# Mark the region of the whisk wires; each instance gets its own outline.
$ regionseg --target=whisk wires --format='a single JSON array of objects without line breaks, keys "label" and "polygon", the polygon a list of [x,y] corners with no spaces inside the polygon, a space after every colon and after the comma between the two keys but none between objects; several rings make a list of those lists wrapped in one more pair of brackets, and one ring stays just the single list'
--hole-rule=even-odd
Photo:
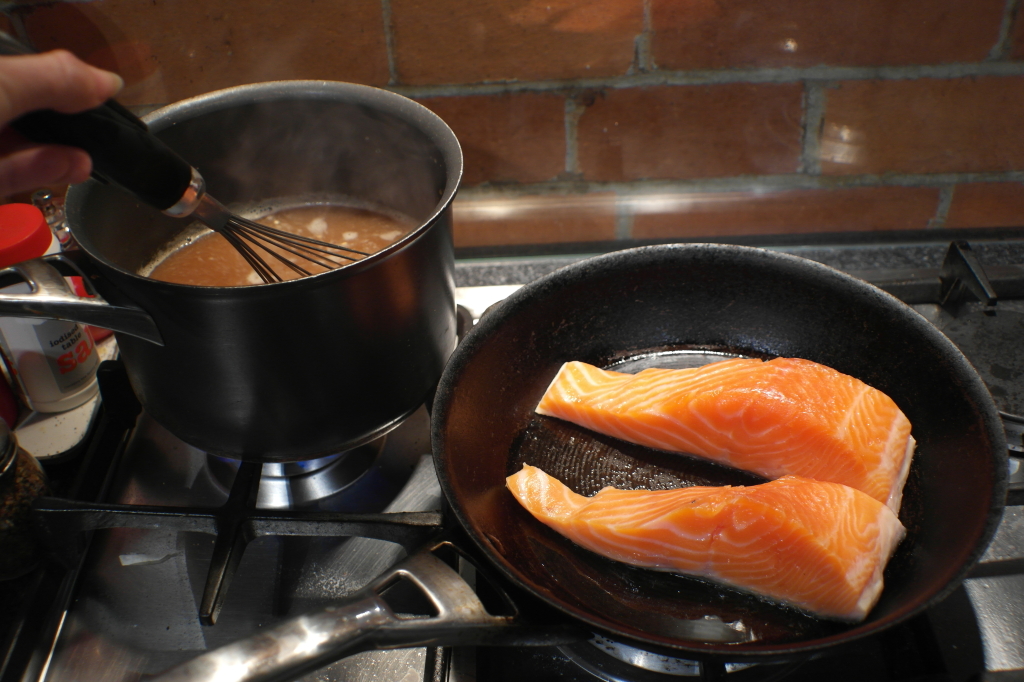
[{"label": "whisk wires", "polygon": [[301,276],[315,274],[285,255],[290,254],[298,259],[318,266],[326,270],[337,268],[370,255],[361,251],[269,227],[230,213],[224,206],[208,195],[204,195],[194,214],[206,225],[223,236],[240,254],[264,282],[268,283],[284,281],[272,266],[272,262],[280,263]]},{"label": "whisk wires", "polygon": [[269,255],[298,274],[304,276],[312,273],[285,255],[289,254],[327,270],[336,268],[370,255],[364,252],[312,238],[294,234],[273,228],[233,215],[226,223],[227,228],[220,231],[243,256],[264,281],[283,281],[261,255],[260,250]]}]

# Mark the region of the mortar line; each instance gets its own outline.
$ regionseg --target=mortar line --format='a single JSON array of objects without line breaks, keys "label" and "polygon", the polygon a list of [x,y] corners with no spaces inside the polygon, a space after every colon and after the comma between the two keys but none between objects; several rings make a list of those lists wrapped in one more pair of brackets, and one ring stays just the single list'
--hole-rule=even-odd
[{"label": "mortar line", "polygon": [[578,121],[583,112],[584,108],[573,96],[566,96],[564,104],[564,126],[565,148],[565,173],[572,177],[580,174],[578,151]]},{"label": "mortar line", "polygon": [[1024,76],[1024,61],[986,61],[977,63],[883,67],[848,67],[818,66],[802,68],[771,68],[676,71],[657,71],[605,78],[541,81],[518,81],[449,85],[405,86],[390,86],[391,90],[409,97],[484,95],[526,92],[576,91],[586,89],[618,89],[664,85],[673,86],[745,83],[765,83],[774,84],[821,81],[946,79],[979,76]]},{"label": "mortar line", "polygon": [[821,175],[821,145],[820,138],[827,100],[826,83],[819,81],[811,81],[804,84],[803,113],[803,133],[801,149],[800,169],[804,174],[815,175]]},{"label": "mortar line", "polygon": [[1010,46],[1012,29],[1018,12],[1019,0],[1005,0],[1004,8],[1001,20],[999,32],[997,39],[987,57],[988,60],[1001,60],[1006,58],[1009,52]]},{"label": "mortar line", "polygon": [[651,43],[653,35],[652,6],[652,0],[643,0],[642,7],[642,26],[640,35],[636,38],[636,61],[637,71],[641,73],[648,73],[656,70],[651,51]]},{"label": "mortar line", "polygon": [[396,86],[398,82],[397,66],[395,52],[395,43],[392,19],[391,0],[381,0],[382,17],[389,76],[388,86]]},{"label": "mortar line", "polygon": [[953,199],[955,189],[955,185],[950,184],[940,188],[939,198],[935,214],[932,219],[927,222],[927,229],[939,229],[944,228]]},{"label": "mortar line", "polygon": [[615,230],[614,234],[616,240],[632,239],[633,229],[634,212],[632,211],[628,201],[625,202],[616,200],[616,215]]}]

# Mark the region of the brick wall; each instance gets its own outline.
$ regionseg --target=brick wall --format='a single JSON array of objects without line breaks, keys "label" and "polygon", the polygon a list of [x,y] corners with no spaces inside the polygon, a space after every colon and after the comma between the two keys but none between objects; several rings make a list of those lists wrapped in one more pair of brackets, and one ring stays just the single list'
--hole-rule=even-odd
[{"label": "brick wall", "polygon": [[40,49],[64,45],[93,63],[121,72],[128,84],[121,101],[143,110],[222,87],[263,80],[301,78],[344,80],[382,87],[413,97],[438,113],[457,133],[466,154],[465,182],[456,205],[456,241],[463,246],[640,238],[707,237],[738,234],[1024,226],[1024,17],[1017,18],[1018,0],[410,0],[97,0],[13,9],[12,21]]}]

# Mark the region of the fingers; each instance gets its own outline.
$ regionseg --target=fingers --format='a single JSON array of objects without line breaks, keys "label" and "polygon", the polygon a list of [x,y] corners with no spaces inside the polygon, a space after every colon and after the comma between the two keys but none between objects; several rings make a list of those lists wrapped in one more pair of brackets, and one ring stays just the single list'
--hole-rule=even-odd
[{"label": "fingers", "polygon": [[90,156],[82,149],[53,145],[34,147],[15,152],[0,159],[0,198],[36,189],[42,186],[49,186],[72,184],[83,182],[88,179],[92,166]]},{"label": "fingers", "polygon": [[115,74],[87,65],[63,49],[37,55],[11,56],[0,57],[0,124],[4,124],[25,113],[38,109],[52,109],[66,113],[73,113],[98,106],[118,92],[124,84],[121,78]]},{"label": "fingers", "polygon": [[[21,115],[37,109],[52,109],[66,113],[74,113],[98,106],[118,92],[124,84],[121,78],[115,74],[87,65],[66,51],[59,50],[37,55],[11,56],[0,57],[0,128]],[[86,181],[93,166],[87,153],[79,149],[53,145],[24,147],[24,141],[5,128],[0,135],[0,147],[5,155],[0,160],[0,198],[42,186],[73,184]]]}]

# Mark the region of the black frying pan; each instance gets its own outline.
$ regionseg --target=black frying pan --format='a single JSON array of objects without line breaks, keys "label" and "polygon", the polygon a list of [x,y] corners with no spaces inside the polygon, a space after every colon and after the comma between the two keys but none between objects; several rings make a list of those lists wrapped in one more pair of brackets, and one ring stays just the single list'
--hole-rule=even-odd
[{"label": "black frying pan", "polygon": [[[433,446],[441,485],[461,524],[494,564],[512,581],[555,607],[599,631],[646,645],[691,653],[764,656],[809,651],[873,633],[905,619],[950,594],[981,555],[1001,517],[1005,498],[1007,467],[1006,443],[997,411],[981,379],[955,346],[912,309],[875,287],[808,260],[764,250],[718,245],[679,245],[633,249],[577,263],[521,289],[481,321],[460,346],[447,367],[437,393],[433,421]],[[761,479],[697,460],[629,445],[533,412],[538,401],[563,361],[580,360],[600,366],[676,366],[695,350],[763,357],[784,356],[807,358],[854,376],[891,396],[910,419],[918,444],[899,516],[909,532],[888,566],[881,600],[863,623],[853,626],[827,622],[704,581],[623,565],[580,548],[531,517],[506,490],[504,479],[527,463],[540,467],[582,494],[591,495],[605,485],[638,488],[757,483]],[[728,642],[707,623],[727,622],[748,641]]]},{"label": "black frying pan", "polygon": [[[713,245],[641,247],[570,265],[519,290],[481,320],[457,349],[444,372],[434,401],[432,442],[437,475],[455,516],[485,558],[514,584],[570,617],[571,631],[544,629],[551,621],[486,609],[474,593],[433,551],[440,541],[395,567],[351,600],[201,656],[161,677],[160,681],[229,679],[280,680],[314,669],[358,648],[443,644],[550,644],[597,631],[629,644],[701,660],[769,659],[801,655],[877,632],[922,611],[954,591],[981,555],[1000,520],[1007,489],[1007,446],[998,413],[981,379],[955,346],[913,310],[875,287],[808,260],[759,249]],[[763,479],[695,459],[630,445],[533,412],[538,401],[563,361],[577,360],[629,370],[647,366],[678,366],[716,354],[804,357],[857,377],[891,396],[911,420],[918,444],[899,515],[909,532],[887,567],[882,598],[862,624],[846,625],[823,620],[702,580],[627,566],[585,551],[532,518],[505,488],[505,478],[526,463],[537,465],[585,495],[605,486],[666,488],[687,485],[755,484]],[[400,616],[380,594],[402,579],[414,583],[434,606],[417,617]]]}]

